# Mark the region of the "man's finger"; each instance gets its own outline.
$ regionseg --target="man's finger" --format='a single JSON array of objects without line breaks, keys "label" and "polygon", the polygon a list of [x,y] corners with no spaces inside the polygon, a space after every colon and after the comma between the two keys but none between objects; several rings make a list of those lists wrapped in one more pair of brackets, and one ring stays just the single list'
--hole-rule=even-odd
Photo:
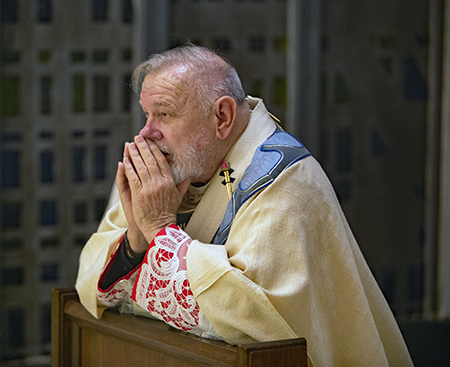
[{"label": "man's finger", "polygon": [[183,197],[187,191],[192,180],[192,178],[187,178],[176,186],[182,198]]},{"label": "man's finger", "polygon": [[164,155],[158,147],[153,141],[149,140],[148,142],[148,146],[155,159],[157,163],[162,176],[167,178],[168,177],[172,177],[172,173],[170,169],[169,165]]},{"label": "man's finger", "polygon": [[130,144],[131,143],[127,142],[125,144],[124,154],[123,159],[128,158],[130,162],[131,163],[134,170],[135,170],[135,168],[131,158],[130,151]]},{"label": "man's finger", "polygon": [[151,170],[152,171],[156,169],[159,170],[158,163],[152,151],[150,150],[148,145],[142,137],[142,136],[139,135],[135,137],[135,145],[138,149],[139,153],[141,156],[145,164],[148,168],[150,170],[150,174],[152,174]]},{"label": "man's finger", "polygon": [[145,163],[141,154],[138,148],[135,143],[130,143],[129,147],[130,159],[131,162],[134,167],[134,170],[139,179],[142,183],[143,186],[151,180],[151,176],[149,170],[149,166]]},{"label": "man's finger", "polygon": [[130,160],[126,156],[123,161],[126,177],[128,181],[129,186],[132,191],[140,190],[142,187],[140,176],[138,174],[135,170]]},{"label": "man's finger", "polygon": [[125,173],[125,168],[123,163],[119,161],[116,176],[116,185],[119,191],[119,193],[126,188],[127,185],[128,187],[127,179]]}]

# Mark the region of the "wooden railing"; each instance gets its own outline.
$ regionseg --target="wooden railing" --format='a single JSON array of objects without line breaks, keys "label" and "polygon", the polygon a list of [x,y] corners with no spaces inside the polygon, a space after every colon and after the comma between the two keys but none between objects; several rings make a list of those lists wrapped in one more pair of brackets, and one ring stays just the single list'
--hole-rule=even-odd
[{"label": "wooden railing", "polygon": [[234,346],[218,341],[204,339],[175,329],[160,321],[148,318],[122,314],[107,310],[101,319],[94,318],[81,304],[74,288],[52,290],[52,367],[103,367],[125,366],[129,367],[154,366],[158,367],[223,366],[253,367],[258,366],[276,367],[307,366],[306,342],[303,338]]}]

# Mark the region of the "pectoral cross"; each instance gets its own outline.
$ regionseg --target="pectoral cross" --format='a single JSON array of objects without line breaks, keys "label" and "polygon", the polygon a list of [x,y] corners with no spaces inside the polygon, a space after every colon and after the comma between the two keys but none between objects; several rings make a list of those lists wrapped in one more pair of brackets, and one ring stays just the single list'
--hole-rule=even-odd
[{"label": "pectoral cross", "polygon": [[222,184],[226,185],[229,198],[230,200],[232,196],[232,188],[231,184],[235,179],[230,176],[233,172],[234,170],[230,168],[230,166],[229,162],[225,161],[221,164],[221,171],[220,175],[225,177],[225,178],[222,182]]}]

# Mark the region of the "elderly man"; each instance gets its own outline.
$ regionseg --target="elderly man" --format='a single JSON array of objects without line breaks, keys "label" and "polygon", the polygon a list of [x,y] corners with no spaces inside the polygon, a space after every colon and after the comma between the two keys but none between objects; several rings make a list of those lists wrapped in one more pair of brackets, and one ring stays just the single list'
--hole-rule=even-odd
[{"label": "elderly man", "polygon": [[114,203],[107,212],[99,228],[83,249],[76,286],[82,303],[97,318],[106,307],[119,306],[121,311],[154,316],[177,328],[206,337],[221,339],[233,344],[303,337],[307,339],[310,366],[408,366],[412,363],[396,323],[360,251],[343,214],[329,181],[318,163],[298,140],[278,128],[260,99],[246,98],[235,69],[224,60],[209,50],[191,45],[153,56],[135,69],[133,80],[147,122],[133,142],[125,144],[123,161],[118,164]]}]

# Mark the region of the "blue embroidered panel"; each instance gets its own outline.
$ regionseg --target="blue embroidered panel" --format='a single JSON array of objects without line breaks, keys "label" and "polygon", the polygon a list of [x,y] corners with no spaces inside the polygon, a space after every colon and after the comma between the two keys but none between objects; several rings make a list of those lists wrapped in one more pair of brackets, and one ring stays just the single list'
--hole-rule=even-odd
[{"label": "blue embroidered panel", "polygon": [[232,197],[228,205],[222,222],[215,236],[212,241],[213,244],[225,244],[234,218],[237,212],[243,203],[272,183],[279,174],[296,162],[312,154],[304,147],[302,143],[293,136],[283,131],[277,129],[263,144],[258,147],[250,164],[245,171],[237,189],[233,192]]}]

